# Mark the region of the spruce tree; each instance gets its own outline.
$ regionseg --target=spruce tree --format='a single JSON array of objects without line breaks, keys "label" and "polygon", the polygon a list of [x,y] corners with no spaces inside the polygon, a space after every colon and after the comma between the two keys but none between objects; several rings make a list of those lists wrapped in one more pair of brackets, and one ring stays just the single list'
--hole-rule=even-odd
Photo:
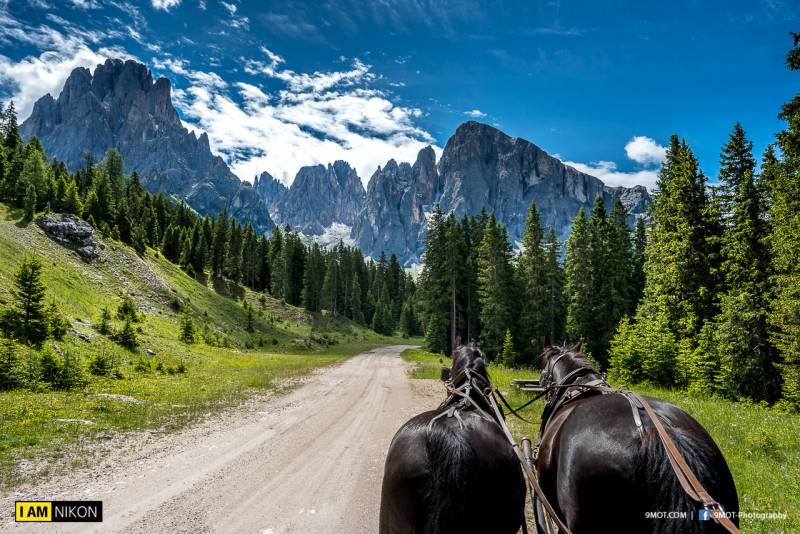
[{"label": "spruce tree", "polygon": [[543,321],[545,329],[544,334],[553,342],[563,341],[564,337],[566,318],[566,307],[564,297],[564,273],[560,261],[561,244],[557,239],[555,231],[551,228],[548,233],[544,244],[545,254],[545,284],[546,290]]},{"label": "spruce tree", "polygon": [[221,277],[225,268],[227,256],[227,251],[229,236],[227,210],[223,209],[216,219],[214,226],[214,237],[212,246],[211,261],[211,265],[212,275],[217,278]]},{"label": "spruce tree", "polygon": [[517,363],[517,354],[515,350],[513,338],[510,330],[507,328],[505,334],[499,361],[505,365],[511,367],[515,366]]},{"label": "spruce tree", "polygon": [[322,253],[318,244],[314,243],[311,248],[309,255],[305,264],[302,295],[303,305],[306,310],[313,312],[320,311],[321,307],[321,292],[323,279],[325,275],[325,265]]},{"label": "spruce tree", "polygon": [[550,308],[548,276],[546,259],[543,243],[544,234],[535,202],[531,202],[522,243],[523,250],[519,257],[518,266],[522,303],[520,327],[521,349],[521,357],[525,363],[532,363],[535,357],[542,351],[544,338],[548,335],[549,325],[548,321]]},{"label": "spruce tree", "polygon": [[490,358],[498,356],[501,350],[505,331],[516,327],[517,301],[515,294],[515,283],[511,261],[512,250],[504,227],[498,224],[493,213],[484,230],[483,238],[479,247],[478,264],[478,293],[481,309],[481,321],[483,328],[481,335],[483,349]]},{"label": "spruce tree", "polygon": [[41,263],[36,257],[29,257],[22,260],[14,278],[14,287],[12,291],[13,302],[11,311],[15,328],[15,334],[18,339],[30,344],[39,344],[47,338],[49,323],[44,303],[45,287],[41,279]]},{"label": "spruce tree", "polygon": [[723,237],[721,253],[723,260],[721,268],[727,290],[721,301],[721,312],[718,322],[719,354],[723,356],[722,367],[725,378],[724,391],[733,396],[773,402],[780,396],[780,380],[774,364],[777,355],[769,340],[767,313],[770,299],[769,270],[769,254],[767,248],[767,227],[760,195],[754,179],[755,162],[751,152],[752,143],[747,140],[741,125],[737,123],[728,143],[722,150],[720,178],[730,212]]},{"label": "spruce tree", "polygon": [[74,180],[70,180],[66,187],[62,201],[62,209],[64,213],[71,214],[78,216],[81,216],[83,212],[83,205],[81,201],[76,182]]},{"label": "spruce tree", "polygon": [[26,193],[24,197],[24,203],[25,217],[28,221],[33,220],[35,214],[37,203],[37,195],[35,186],[33,184],[29,184],[27,187]]},{"label": "spruce tree", "polygon": [[12,154],[21,148],[22,144],[22,139],[19,130],[18,121],[14,102],[10,101],[3,114],[3,119],[2,123],[3,127],[2,132],[4,139],[4,144],[6,149],[9,154]]},{"label": "spruce tree", "polygon": [[[800,216],[800,118],[800,94],[783,106],[779,118],[788,122],[787,128],[778,134],[778,143],[783,160],[776,166],[770,197],[770,211],[769,216],[772,227],[770,239],[774,272],[772,282],[774,294],[770,316],[772,328],[772,342],[778,349],[782,358],[780,368],[783,382],[782,391],[786,404],[800,411]],[[800,70],[800,34],[792,32],[793,46],[787,57],[787,65],[792,70]]]},{"label": "spruce tree", "polygon": [[645,221],[640,219],[636,225],[632,246],[631,269],[630,294],[629,306],[626,314],[631,315],[634,313],[643,293],[645,281],[644,267],[645,259],[645,253],[647,242],[647,233]]},{"label": "spruce tree", "polygon": [[590,237],[588,224],[583,208],[581,208],[572,223],[570,235],[567,241],[564,272],[565,278],[565,295],[567,314],[565,333],[569,340],[583,340],[591,331],[592,323],[594,319],[592,306],[593,298],[592,274],[589,253],[589,243]]}]

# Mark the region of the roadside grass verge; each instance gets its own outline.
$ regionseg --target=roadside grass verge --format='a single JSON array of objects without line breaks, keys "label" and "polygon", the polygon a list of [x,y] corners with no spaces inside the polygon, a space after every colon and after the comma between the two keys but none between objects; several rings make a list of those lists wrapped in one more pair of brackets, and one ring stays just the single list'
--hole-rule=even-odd
[{"label": "roadside grass verge", "polygon": [[[211,412],[243,402],[251,393],[289,387],[292,380],[322,366],[338,363],[357,353],[385,344],[409,344],[415,341],[383,336],[341,317],[312,313],[221,279],[196,280],[151,249],[142,258],[126,245],[104,238],[102,256],[89,264],[45,236],[34,223],[19,222],[20,212],[0,203],[0,310],[11,302],[14,274],[25,255],[39,257],[48,301],[54,300],[75,329],[59,341],[48,339],[44,346],[80,360],[89,383],[82,390],[52,391],[44,385],[0,393],[0,490],[5,490],[91,460],[91,442],[131,431],[163,432],[179,429]],[[129,297],[134,301],[143,320],[136,325],[139,348],[131,352],[98,332],[95,325],[104,306],[114,315],[120,302]],[[180,341],[179,315],[187,308],[195,324],[196,342],[190,345]],[[99,358],[111,360],[113,369],[106,377],[88,374],[89,363]],[[120,329],[123,322],[113,318],[112,328]],[[23,348],[22,359],[27,362],[31,353]],[[248,308],[253,308],[251,325],[248,321]],[[125,395],[131,399],[101,395]]]},{"label": "roadside grass verge", "polygon": [[[692,396],[685,391],[665,389],[642,384],[633,387],[637,393],[661,399],[680,407],[700,422],[707,430],[723,452],[735,480],[742,512],[786,512],[786,520],[743,518],[740,523],[743,532],[764,534],[800,532],[800,415],[786,413],[763,406],[744,402],[734,402],[720,398]],[[514,378],[539,378],[540,370],[516,369],[490,364],[490,379],[514,408],[531,399],[531,394],[522,392],[511,385]],[[404,352],[402,357],[415,364],[411,376],[422,378],[439,378],[440,358],[447,364],[450,360],[446,357],[418,350]],[[533,423],[529,425],[513,417],[507,419],[516,439],[526,436],[535,441],[544,404],[541,399],[521,411],[521,415]]]}]

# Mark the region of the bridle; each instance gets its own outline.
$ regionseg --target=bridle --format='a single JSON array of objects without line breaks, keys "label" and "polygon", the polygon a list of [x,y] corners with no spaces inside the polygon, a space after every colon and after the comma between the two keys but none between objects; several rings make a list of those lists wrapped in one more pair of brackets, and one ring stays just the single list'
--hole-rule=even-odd
[{"label": "bridle", "polygon": [[[647,401],[630,391],[611,387],[605,380],[604,376],[580,383],[575,382],[583,374],[598,373],[593,367],[586,365],[579,366],[554,383],[554,371],[559,362],[572,352],[563,346],[559,354],[543,368],[540,383],[545,390],[517,409],[512,409],[498,389],[493,387],[489,380],[467,366],[456,375],[448,378],[445,382],[449,395],[439,408],[450,407],[433,418],[429,423],[429,429],[436,420],[445,416],[456,418],[463,430],[463,421],[458,413],[459,409],[474,407],[480,416],[498,425],[514,451],[531,488],[557,530],[566,534],[572,533],[548,500],[532,468],[533,463],[529,454],[529,441],[523,454],[509,429],[496,398],[500,398],[512,414],[527,422],[517,412],[544,395],[547,402],[537,441],[541,441],[548,419],[564,405],[590,392],[621,394],[631,404],[633,416],[639,432],[643,436],[643,426],[638,410],[643,409],[652,422],[664,447],[671,466],[684,492],[693,500],[712,512],[712,519],[733,534],[739,534],[739,530],[727,516],[719,503],[710,496],[689,466],[666,431],[658,416]],[[478,392],[494,413],[494,418],[473,399],[471,394],[473,390]],[[523,520],[523,531],[527,533],[527,522]],[[458,396],[461,400],[451,405]],[[566,391],[566,395],[560,395],[561,391]],[[523,446],[528,438],[523,438]]]}]

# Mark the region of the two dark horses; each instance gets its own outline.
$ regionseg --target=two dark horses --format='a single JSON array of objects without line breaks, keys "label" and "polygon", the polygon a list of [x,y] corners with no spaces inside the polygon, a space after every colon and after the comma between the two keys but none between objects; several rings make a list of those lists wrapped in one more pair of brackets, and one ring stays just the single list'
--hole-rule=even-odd
[{"label": "two dark horses", "polygon": [[[548,401],[543,417],[536,471],[547,498],[572,533],[595,532],[653,532],[666,533],[725,532],[721,526],[712,521],[699,521],[699,506],[682,491],[651,421],[643,413],[637,418],[628,399],[620,394],[585,393],[565,403],[562,397],[575,389],[561,387],[569,384],[603,382],[603,378],[576,348],[547,348],[544,354],[543,385],[549,386]],[[526,485],[519,462],[490,407],[484,391],[491,390],[486,361],[478,346],[472,344],[455,348],[450,376],[454,378],[452,387],[468,394],[471,401],[452,394],[438,409],[418,415],[403,425],[394,437],[386,459],[380,516],[380,534],[441,533],[517,533],[524,520]],[[700,424],[674,405],[646,397],[684,458],[710,494],[729,512],[739,512],[735,484],[720,450]],[[684,513],[685,517],[667,517],[671,512]]]}]

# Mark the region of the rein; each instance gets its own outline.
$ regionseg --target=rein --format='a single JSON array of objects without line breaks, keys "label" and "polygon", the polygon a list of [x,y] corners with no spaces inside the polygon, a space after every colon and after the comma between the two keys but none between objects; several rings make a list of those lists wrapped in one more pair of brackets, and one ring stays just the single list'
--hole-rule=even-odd
[{"label": "rein", "polygon": [[[514,410],[500,392],[484,377],[467,368],[445,382],[449,395],[439,408],[444,408],[457,397],[461,398],[461,408],[474,407],[481,416],[497,424],[511,446],[520,464],[531,489],[558,530],[566,534],[573,534],[553,507],[539,483],[538,478],[531,467],[530,454],[520,450],[506,422],[497,400],[498,397],[511,414],[528,423],[518,412],[543,396],[549,401],[541,425],[539,439],[543,436],[548,421],[560,408],[590,390],[605,394],[620,394],[630,402],[637,429],[642,434],[642,423],[637,411],[640,406],[652,421],[673,470],[684,492],[693,500],[712,512],[712,519],[732,534],[740,534],[739,530],[727,516],[719,502],[713,499],[688,465],[664,427],[659,417],[647,401],[631,391],[610,387],[602,377],[585,383],[573,383],[580,374],[595,371],[590,367],[582,366],[570,372],[557,383],[545,386],[543,391],[518,408]],[[445,416],[456,417],[463,429],[463,422],[458,412],[459,406],[455,404],[430,420],[429,429],[437,419]],[[564,349],[542,373],[542,382],[552,377],[552,369],[568,352]],[[474,388],[493,410],[494,418],[472,398],[471,393]],[[564,397],[558,395],[559,391],[568,391]],[[527,523],[523,520],[523,530],[527,533]],[[467,379],[459,386],[454,385],[465,378]],[[577,390],[574,395],[569,392]]]},{"label": "rein", "polygon": [[[712,512],[712,519],[732,534],[740,534],[739,528],[728,518],[719,502],[713,499],[691,469],[662,424],[661,419],[646,400],[630,391],[614,388],[607,384],[604,379],[598,379],[585,383],[570,383],[576,376],[586,371],[593,371],[591,367],[581,366],[569,373],[556,384],[547,385],[542,393],[536,396],[534,400],[544,396],[548,399],[549,417],[543,419],[539,439],[544,435],[547,422],[558,410],[587,391],[594,391],[604,394],[619,394],[626,398],[631,404],[637,429],[642,433],[642,424],[638,414],[638,407],[642,408],[650,419],[664,448],[671,466],[684,492],[693,500]],[[562,523],[543,493],[537,492],[548,514],[556,521],[558,528],[567,534],[571,532]],[[543,373],[543,380],[552,376],[552,368],[568,353],[563,350]],[[557,395],[558,390],[568,390],[580,387],[580,391],[560,402]]]}]

